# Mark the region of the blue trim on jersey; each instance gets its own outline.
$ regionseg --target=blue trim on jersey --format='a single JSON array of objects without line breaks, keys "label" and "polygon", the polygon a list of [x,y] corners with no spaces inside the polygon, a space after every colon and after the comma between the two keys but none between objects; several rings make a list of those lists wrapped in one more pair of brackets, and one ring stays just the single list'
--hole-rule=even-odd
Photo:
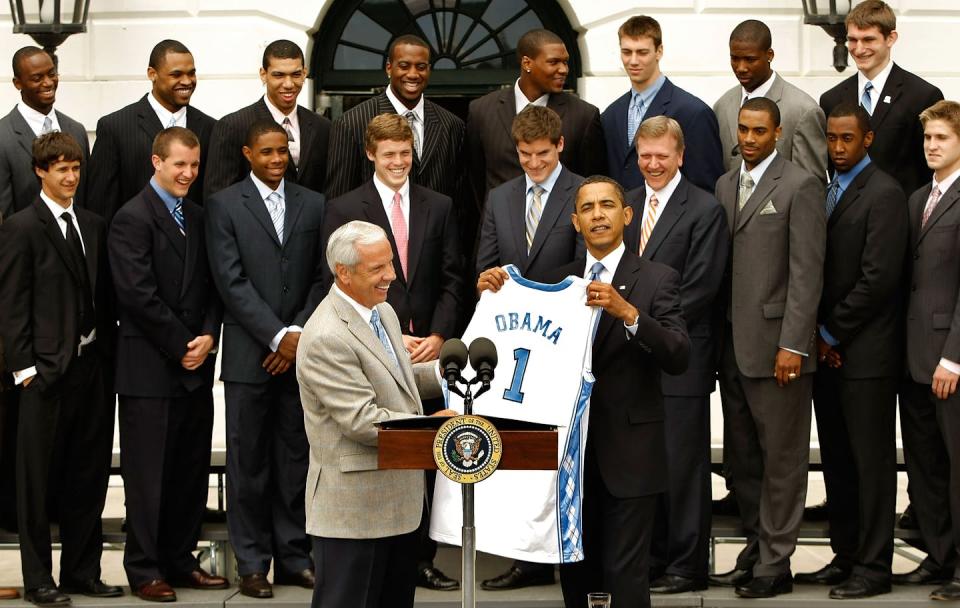
[{"label": "blue trim on jersey", "polygon": [[514,265],[507,265],[505,268],[511,278],[515,280],[519,284],[523,286],[541,291],[552,292],[562,291],[568,287],[573,283],[572,277],[568,277],[556,284],[550,284],[537,282],[523,277],[519,272]]},{"label": "blue trim on jersey", "polygon": [[584,377],[581,381],[581,386],[570,424],[558,472],[557,485],[557,527],[561,552],[561,563],[579,562],[584,559],[582,536],[583,531],[582,512],[583,460],[584,456],[581,452],[581,435],[594,383],[591,373],[587,375],[591,378]]}]

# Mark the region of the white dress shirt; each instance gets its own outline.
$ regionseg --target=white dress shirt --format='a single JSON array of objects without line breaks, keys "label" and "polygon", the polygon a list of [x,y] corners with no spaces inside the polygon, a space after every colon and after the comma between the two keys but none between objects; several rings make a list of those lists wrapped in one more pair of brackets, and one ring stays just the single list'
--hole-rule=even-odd
[{"label": "white dress shirt", "polygon": [[267,95],[264,95],[263,99],[273,119],[280,125],[286,129],[283,124],[284,118],[289,118],[290,122],[290,131],[293,133],[294,141],[288,142],[288,149],[294,165],[299,166],[301,143],[301,133],[297,116],[298,110],[298,106],[294,107],[290,114],[285,114],[279,109],[274,106]]},{"label": "white dress shirt", "polygon": [[515,99],[515,105],[516,113],[518,114],[529,105],[547,107],[549,97],[549,93],[545,93],[534,101],[529,101],[520,88],[519,77],[515,83],[514,91]]},{"label": "white dress shirt", "polygon": [[857,102],[859,104],[862,98],[866,83],[871,81],[872,87],[870,92],[871,106],[871,114],[875,112],[881,100],[881,94],[892,69],[893,65],[892,59],[888,59],[886,66],[872,79],[868,79],[862,72],[858,71],[857,78],[858,85]]},{"label": "white dress shirt", "polygon": [[[171,112],[162,105],[154,96],[151,91],[147,96],[148,102],[157,116],[163,128],[167,128],[171,126],[187,128],[187,106],[183,106],[175,112]],[[170,124],[172,118],[174,122],[173,126]]]},{"label": "white dress shirt", "polygon": [[749,99],[760,97],[767,97],[768,93],[777,77],[777,72],[772,71],[771,75],[767,80],[752,91],[749,92],[741,86],[741,106]]},{"label": "white dress shirt", "polygon": [[401,196],[401,210],[405,223],[408,227],[408,235],[409,233],[410,181],[408,177],[398,191],[394,191],[393,189],[382,182],[375,173],[372,180],[380,198],[386,215],[392,226],[392,220],[393,200],[395,193],[399,192]]},{"label": "white dress shirt", "polygon": [[33,132],[35,136],[40,136],[45,118],[50,118],[52,124],[51,131],[60,131],[61,129],[55,112],[53,107],[47,115],[41,113],[27,105],[23,101],[19,101],[16,107]]},{"label": "white dress shirt", "polygon": [[[596,280],[603,283],[610,284],[626,249],[622,241],[618,247],[600,259],[595,258],[587,249],[585,271],[583,277],[589,280],[592,274],[592,269],[594,264],[599,261],[604,265],[604,270],[601,272]],[[638,322],[639,318],[637,318],[632,325],[623,324],[628,339],[634,336],[638,328]]]},{"label": "white dress shirt", "polygon": [[681,179],[682,175],[678,169],[674,177],[661,189],[657,191],[653,190],[648,184],[645,184],[646,197],[643,210],[643,214],[640,219],[642,226],[646,219],[650,206],[649,202],[652,194],[656,194],[658,204],[655,213],[655,223],[658,221],[676,189]]},{"label": "white dress shirt", "polygon": [[772,153],[765,159],[758,164],[752,169],[748,171],[746,168],[745,161],[741,161],[740,179],[744,173],[748,173],[754,181],[754,190],[758,186],[762,177],[767,169],[776,157],[778,152],[774,149]]},{"label": "white dress shirt", "polygon": [[[562,163],[558,163],[557,165],[544,181],[539,184],[544,190],[541,196],[541,216],[547,205],[550,196],[554,189],[557,180],[562,169]],[[529,213],[531,205],[533,204],[533,188],[536,184],[528,175],[524,174],[526,187],[525,194],[525,208],[524,217],[526,218]]]}]

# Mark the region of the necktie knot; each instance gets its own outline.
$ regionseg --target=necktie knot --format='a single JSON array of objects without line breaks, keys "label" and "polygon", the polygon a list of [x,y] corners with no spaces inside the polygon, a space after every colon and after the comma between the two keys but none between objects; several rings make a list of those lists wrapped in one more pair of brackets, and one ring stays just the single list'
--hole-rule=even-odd
[{"label": "necktie knot", "polygon": [[659,203],[658,198],[657,200],[656,194],[651,194],[649,201],[650,205],[655,209],[656,209]]},{"label": "necktie knot", "polygon": [[60,216],[60,217],[63,221],[69,225],[73,225],[73,220],[72,215],[68,212],[64,211]]},{"label": "necktie knot", "polygon": [[274,191],[267,195],[266,200],[270,217],[280,242],[283,243],[284,225],[284,211],[283,200],[281,196],[278,192]]},{"label": "necktie knot", "polygon": [[753,188],[755,184],[752,176],[748,173],[743,173],[741,177],[741,186],[745,188]]},{"label": "necktie knot", "polygon": [[865,84],[863,92],[861,98],[861,104],[868,113],[872,115],[873,106],[873,102],[871,96],[871,92],[874,88],[872,82],[868,81]]},{"label": "necktie knot", "polygon": [[370,319],[371,324],[375,325],[375,326],[380,324],[380,316],[378,310],[374,308],[372,311],[371,316],[371,321]]},{"label": "necktie knot", "polygon": [[288,116],[282,120],[282,126],[286,132],[288,137],[288,144],[296,141],[295,135],[294,135],[292,122]]},{"label": "necktie knot", "polygon": [[175,127],[177,119],[175,115],[171,115],[171,116],[166,126],[166,128],[168,128]]},{"label": "necktie knot", "polygon": [[45,116],[43,122],[41,130],[41,134],[45,134],[50,133],[53,129],[53,125],[52,120],[49,116]]},{"label": "necktie knot", "polygon": [[926,224],[930,218],[938,203],[941,195],[941,192],[938,185],[934,185],[924,208],[921,221],[921,228],[925,227]]},{"label": "necktie knot", "polygon": [[591,273],[590,280],[594,281],[598,280],[600,276],[605,269],[605,267],[602,262],[598,261],[591,266]]}]

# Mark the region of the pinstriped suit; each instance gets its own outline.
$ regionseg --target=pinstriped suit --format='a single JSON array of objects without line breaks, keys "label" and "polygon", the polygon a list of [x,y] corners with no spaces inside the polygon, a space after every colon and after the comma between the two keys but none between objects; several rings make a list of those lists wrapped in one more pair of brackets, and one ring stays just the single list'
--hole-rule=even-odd
[{"label": "pinstriped suit", "polygon": [[[87,190],[88,208],[102,216],[109,223],[116,211],[129,200],[140,193],[154,174],[151,160],[153,139],[164,128],[147,99],[148,93],[139,100],[98,120],[96,139],[90,160],[90,172]],[[190,187],[187,198],[202,205],[203,201],[203,186],[208,155],[208,144],[215,120],[192,106],[187,106],[186,127],[194,132],[200,141],[201,153],[201,163],[198,177]]]},{"label": "pinstriped suit", "polygon": [[[425,98],[424,103],[424,127],[423,156],[415,155],[410,177],[413,183],[450,197],[455,201],[461,200],[463,169],[463,148],[465,129],[463,121],[455,115]],[[364,134],[370,120],[380,114],[396,112],[386,93],[382,93],[356,106],[334,121],[330,136],[325,193],[328,200],[341,196],[371,180],[374,172],[372,163],[367,159],[364,147]]]},{"label": "pinstriped suit", "polygon": [[[208,171],[203,186],[204,195],[209,196],[245,179],[249,175],[250,167],[242,152],[248,128],[259,120],[274,120],[264,100],[260,99],[254,103],[222,117],[216,124],[210,137]],[[285,176],[286,181],[294,183],[319,193],[324,191],[325,174],[327,165],[327,150],[331,124],[328,119],[302,106],[297,107],[297,116],[300,132],[300,147],[299,166],[295,166],[291,157]]]}]

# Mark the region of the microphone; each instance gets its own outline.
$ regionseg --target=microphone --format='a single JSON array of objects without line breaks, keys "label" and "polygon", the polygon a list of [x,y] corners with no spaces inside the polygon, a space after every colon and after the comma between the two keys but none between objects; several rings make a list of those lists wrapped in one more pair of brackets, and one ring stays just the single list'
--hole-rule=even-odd
[{"label": "microphone", "polygon": [[472,341],[469,351],[469,355],[471,366],[476,372],[484,387],[489,388],[490,383],[494,376],[494,370],[498,361],[496,346],[492,341],[484,337],[479,337]]},{"label": "microphone", "polygon": [[439,357],[439,361],[442,373],[449,386],[455,386],[456,382],[461,379],[460,372],[466,366],[468,358],[468,353],[466,345],[459,339],[454,338],[445,341],[441,349]]}]

